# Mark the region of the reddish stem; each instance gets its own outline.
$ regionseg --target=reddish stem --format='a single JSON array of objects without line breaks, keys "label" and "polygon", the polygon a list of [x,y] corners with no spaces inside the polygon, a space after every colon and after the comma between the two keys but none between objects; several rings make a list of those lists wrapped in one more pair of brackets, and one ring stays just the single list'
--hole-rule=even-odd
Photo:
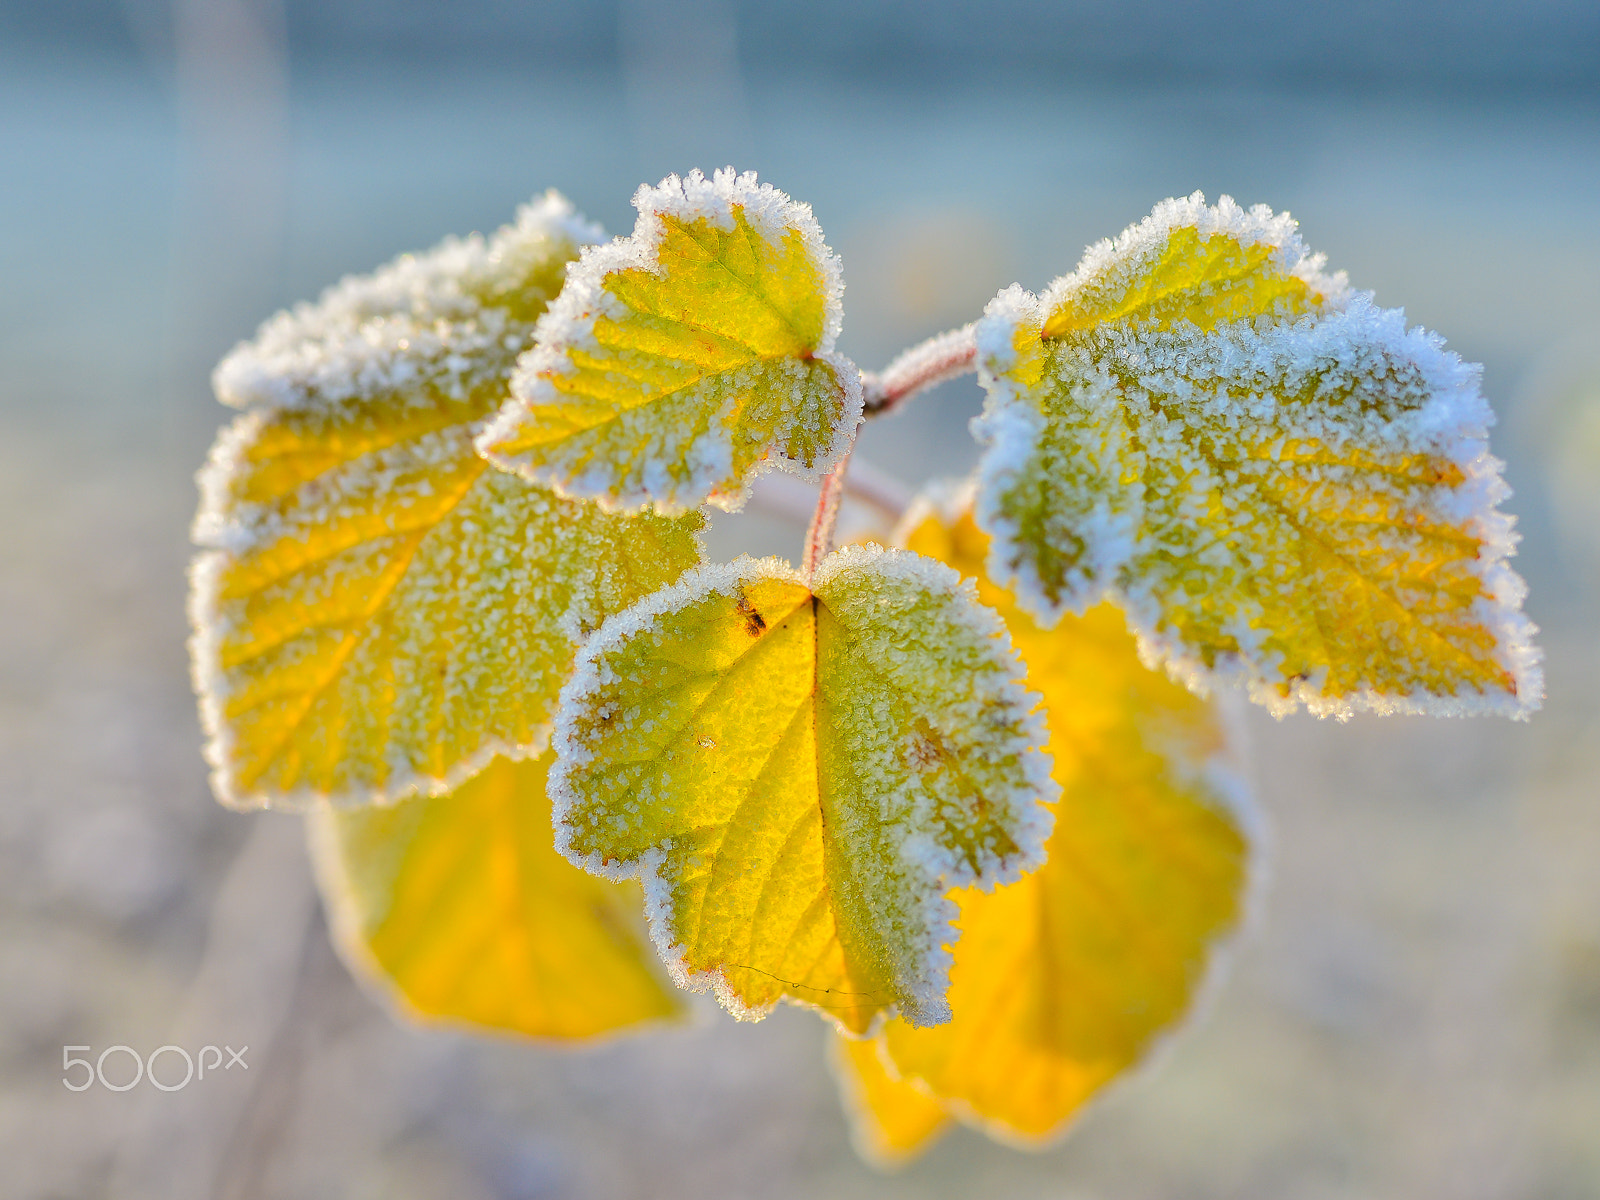
[{"label": "reddish stem", "polygon": [[976,347],[974,326],[968,325],[927,340],[896,357],[881,373],[862,373],[863,407],[865,416],[878,416],[894,410],[899,404],[913,395],[937,384],[973,372],[976,368]]},{"label": "reddish stem", "polygon": [[802,572],[808,586],[820,562],[831,551],[840,502],[844,489],[844,481],[850,458],[848,452],[824,479],[819,492],[817,505],[806,534]]},{"label": "reddish stem", "polygon": [[[863,410],[866,416],[883,415],[922,390],[976,370],[976,343],[974,326],[968,325],[931,338],[896,357],[883,372],[862,374]],[[824,479],[806,536],[802,572],[808,584],[821,561],[831,552],[841,498],[847,489],[845,479],[851,457],[848,452]],[[874,503],[886,508],[892,507],[879,490],[863,480],[863,489]]]}]

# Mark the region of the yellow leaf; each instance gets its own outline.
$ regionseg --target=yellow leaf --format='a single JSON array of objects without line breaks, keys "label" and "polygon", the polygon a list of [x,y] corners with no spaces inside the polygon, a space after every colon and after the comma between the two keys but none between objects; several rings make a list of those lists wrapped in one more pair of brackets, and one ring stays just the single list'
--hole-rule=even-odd
[{"label": "yellow leaf", "polygon": [[879,1040],[848,1038],[835,1031],[830,1037],[830,1061],[848,1115],[854,1144],[862,1157],[881,1168],[894,1168],[912,1159],[945,1131],[951,1121],[944,1104],[917,1085],[892,1076],[883,1061]]},{"label": "yellow leaf", "polygon": [[496,752],[519,757],[542,750],[559,688],[571,667],[574,639],[698,561],[700,516],[627,520],[486,467],[472,440],[501,399],[516,356],[588,230],[553,193],[490,240],[453,241],[332,289],[316,304],[278,315],[222,363],[214,379],[221,399],[249,410],[221,435],[200,478],[203,499],[193,536],[202,548],[191,573],[192,652],[216,794],[236,806],[350,804],[446,790],[482,768]]},{"label": "yellow leaf", "polygon": [[598,879],[572,866],[554,850],[545,778],[553,753],[517,763],[501,758],[449,794],[354,810],[315,809],[308,816],[313,855],[335,938],[347,960],[412,1016],[551,1038],[580,1038],[682,1014],[682,1002],[660,972],[639,915],[639,888]]},{"label": "yellow leaf", "polygon": [[840,269],[808,207],[729,168],[706,180],[698,171],[637,193],[638,223],[632,237],[587,251],[538,329],[536,350],[522,363],[502,414],[480,439],[480,448],[496,464],[553,486],[563,494],[593,498],[611,509],[653,504],[661,511],[682,511],[707,503],[735,511],[761,465],[769,462],[814,481],[826,474],[848,448],[861,415],[860,372],[833,349],[842,314]]},{"label": "yellow leaf", "polygon": [[1127,613],[1148,661],[1160,661],[1201,691],[1218,679],[1240,678],[1256,700],[1282,715],[1298,706],[1341,717],[1353,711],[1526,714],[1540,703],[1542,687],[1531,627],[1520,611],[1524,585],[1510,569],[1511,519],[1495,509],[1507,492],[1486,446],[1490,412],[1479,390],[1478,371],[1445,352],[1437,336],[1406,328],[1399,310],[1380,310],[1305,252],[1290,218],[1259,207],[1246,213],[1226,197],[1213,209],[1196,196],[1161,204],[1145,222],[1090,250],[1078,269],[1037,297],[1013,287],[992,302],[978,331],[980,374],[990,399],[978,431],[987,446],[980,468],[977,522],[995,538],[989,569],[1033,616],[1047,623],[1112,596]]},{"label": "yellow leaf", "polygon": [[951,973],[952,1022],[930,1030],[893,1020],[883,1028],[881,1050],[903,1082],[896,1089],[863,1082],[875,1126],[893,1130],[919,1121],[927,1094],[939,1098],[948,1112],[1003,1139],[1032,1145],[1058,1134],[1096,1091],[1140,1060],[1191,1009],[1221,942],[1237,927],[1245,903],[1250,847],[1242,791],[1228,774],[1224,733],[1211,705],[1142,665],[1119,612],[1106,604],[1043,631],[982,573],[988,540],[971,520],[969,497],[961,496],[943,514],[922,506],[908,518],[905,544],[977,579],[981,598],[1000,611],[1028,667],[1028,684],[1043,694],[1060,797],[1043,867],[988,895],[968,888],[957,892],[962,932]]},{"label": "yellow leaf", "polygon": [[948,567],[902,552],[850,546],[826,559],[809,588],[786,564],[770,559],[703,568],[607,623],[582,651],[574,678],[563,692],[551,781],[560,850],[592,871],[644,878],[654,935],[682,986],[714,987],[725,1006],[741,1017],[759,1018],[780,999],[812,1005],[858,1034],[891,1004],[917,1025],[945,1020],[951,886],[993,886],[1033,864],[1049,823],[1038,800],[1053,794],[1039,743],[1044,733],[1003,629]]}]

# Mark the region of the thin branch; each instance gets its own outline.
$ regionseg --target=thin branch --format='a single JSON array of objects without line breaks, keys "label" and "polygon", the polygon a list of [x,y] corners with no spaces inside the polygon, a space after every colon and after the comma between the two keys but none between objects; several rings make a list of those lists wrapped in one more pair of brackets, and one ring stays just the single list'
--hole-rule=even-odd
[{"label": "thin branch", "polygon": [[824,479],[819,492],[817,506],[806,534],[802,572],[804,578],[809,585],[819,563],[831,551],[837,519],[840,500],[844,490],[844,480],[849,464],[848,454]]},{"label": "thin branch", "polygon": [[862,377],[864,414],[869,417],[886,414],[913,395],[939,383],[976,371],[976,347],[974,326],[970,324],[927,340],[896,357],[881,373],[865,372]]}]

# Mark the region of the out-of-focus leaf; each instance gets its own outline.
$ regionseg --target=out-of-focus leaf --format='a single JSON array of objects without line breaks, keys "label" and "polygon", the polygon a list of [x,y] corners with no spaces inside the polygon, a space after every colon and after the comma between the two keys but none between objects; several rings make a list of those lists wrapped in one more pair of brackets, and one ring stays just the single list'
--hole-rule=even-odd
[{"label": "out-of-focus leaf", "polygon": [[915,1084],[890,1074],[883,1061],[879,1039],[853,1039],[834,1031],[830,1036],[830,1060],[850,1122],[852,1137],[858,1152],[871,1163],[888,1168],[898,1167],[916,1156],[947,1129],[952,1120],[943,1103]]},{"label": "out-of-focus leaf", "polygon": [[982,573],[988,539],[974,526],[965,494],[941,512],[924,504],[909,519],[904,543],[977,579],[980,597],[1001,612],[1028,667],[1028,684],[1044,696],[1055,776],[1062,789],[1043,867],[989,894],[970,888],[956,892],[961,932],[951,973],[951,1023],[927,1030],[892,1020],[882,1029],[880,1049],[898,1088],[869,1077],[854,1084],[868,1111],[858,1118],[858,1136],[868,1144],[928,1125],[925,1108],[931,1095],[951,1114],[1008,1141],[1035,1144],[1060,1132],[1099,1089],[1137,1063],[1190,1012],[1222,942],[1237,928],[1245,903],[1251,841],[1241,788],[1229,773],[1223,730],[1211,705],[1142,665],[1119,612],[1106,604],[1043,631]]},{"label": "out-of-focus leaf", "polygon": [[347,810],[317,809],[308,814],[315,862],[334,934],[346,958],[415,1016],[547,1038],[581,1038],[682,1014],[680,997],[661,972],[639,913],[639,887],[601,880],[572,866],[554,850],[545,778],[553,753],[533,761],[497,760],[449,794],[406,799],[393,806]]}]

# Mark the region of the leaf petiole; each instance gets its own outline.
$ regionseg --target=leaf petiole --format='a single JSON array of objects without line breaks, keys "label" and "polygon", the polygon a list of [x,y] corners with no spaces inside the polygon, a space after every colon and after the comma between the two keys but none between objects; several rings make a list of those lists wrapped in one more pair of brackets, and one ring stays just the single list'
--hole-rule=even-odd
[{"label": "leaf petiole", "polygon": [[976,371],[976,350],[975,325],[969,324],[935,336],[900,354],[881,373],[864,372],[862,376],[863,414],[867,417],[886,415],[915,394],[945,381]]},{"label": "leaf petiole", "polygon": [[847,453],[824,479],[819,490],[818,501],[806,534],[802,571],[803,577],[809,587],[817,566],[831,551],[840,503],[845,487],[845,476],[848,469],[851,455]]}]

